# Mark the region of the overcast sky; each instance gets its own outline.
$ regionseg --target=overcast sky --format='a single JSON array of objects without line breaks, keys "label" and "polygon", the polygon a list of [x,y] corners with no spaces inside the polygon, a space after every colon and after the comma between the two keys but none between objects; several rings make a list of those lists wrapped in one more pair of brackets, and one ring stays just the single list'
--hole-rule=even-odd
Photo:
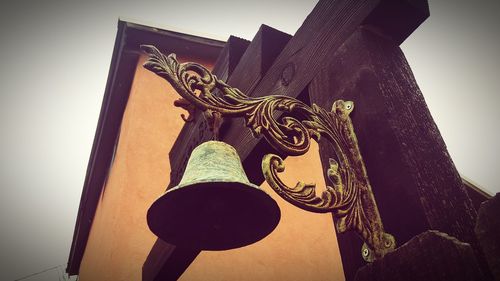
[{"label": "overcast sky", "polygon": [[[88,160],[94,136],[112,53],[118,18],[199,34],[223,40],[232,34],[251,40],[261,24],[266,24],[291,34],[295,32],[317,1],[229,1],[225,2],[189,1],[62,1],[13,1],[0,4],[0,152],[1,158],[0,181],[0,280],[11,280],[55,266],[66,264]],[[492,194],[500,191],[500,151],[499,112],[500,68],[499,1],[454,1],[436,0],[430,2],[431,16],[402,46],[430,109],[460,173]],[[56,280],[58,271],[53,270],[26,280]]]}]

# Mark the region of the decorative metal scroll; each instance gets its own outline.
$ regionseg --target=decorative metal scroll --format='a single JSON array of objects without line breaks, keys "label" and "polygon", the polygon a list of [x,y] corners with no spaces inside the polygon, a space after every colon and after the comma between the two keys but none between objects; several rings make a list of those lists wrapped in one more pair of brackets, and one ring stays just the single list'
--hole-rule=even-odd
[{"label": "decorative metal scroll", "polygon": [[[298,207],[309,211],[321,213],[332,212],[336,219],[336,228],[339,233],[352,230],[359,234],[364,241],[362,257],[369,262],[381,257],[395,248],[395,241],[392,235],[385,233],[368,178],[364,163],[361,156],[351,120],[349,116],[355,105],[352,101],[336,100],[330,112],[314,104],[311,107],[294,98],[280,95],[272,95],[261,97],[249,97],[237,89],[231,87],[219,79],[203,66],[196,63],[179,63],[173,53],[165,57],[155,46],[141,45],[142,50],[149,54],[149,59],[144,63],[144,67],[167,80],[182,97],[182,104],[189,103],[202,111],[217,112],[224,117],[243,117],[246,125],[252,132],[255,137],[262,136],[276,149],[288,155],[295,156],[301,155],[308,151],[312,137],[317,141],[323,136],[327,138],[333,145],[337,159],[330,158],[330,166],[327,173],[331,185],[318,198],[314,184],[297,183],[296,187],[289,187],[280,180],[277,174],[284,171],[284,162],[278,155],[267,154],[262,161],[262,169],[267,182],[285,200]],[[183,120],[192,120],[189,116]],[[278,112],[283,113],[278,117]]]}]

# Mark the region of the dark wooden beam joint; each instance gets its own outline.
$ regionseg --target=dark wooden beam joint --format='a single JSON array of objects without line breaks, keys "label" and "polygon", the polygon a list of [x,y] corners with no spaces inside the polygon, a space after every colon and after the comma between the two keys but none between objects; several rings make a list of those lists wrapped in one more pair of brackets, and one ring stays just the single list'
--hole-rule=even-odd
[{"label": "dark wooden beam joint", "polygon": [[417,0],[386,0],[381,2],[363,22],[363,26],[385,37],[392,39],[396,45],[400,45],[407,38],[429,17],[429,7],[427,1]]},{"label": "dark wooden beam joint", "polygon": [[441,281],[445,280],[466,281],[484,281],[485,277],[481,270],[470,245],[446,234],[436,231],[428,231],[416,236],[395,251],[388,254],[383,258],[365,266],[358,271],[354,281],[389,281],[410,280]]},{"label": "dark wooden beam joint", "polygon": [[475,232],[485,256],[487,264],[494,279],[495,280],[500,280],[500,216],[499,218],[500,210],[500,193],[497,193],[494,197],[482,203],[479,209],[477,221],[475,227]]}]

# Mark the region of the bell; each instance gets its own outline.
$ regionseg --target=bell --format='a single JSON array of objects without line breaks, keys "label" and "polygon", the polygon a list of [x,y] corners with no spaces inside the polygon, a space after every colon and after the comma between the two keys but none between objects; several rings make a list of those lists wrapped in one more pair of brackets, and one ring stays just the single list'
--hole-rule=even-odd
[{"label": "bell", "polygon": [[249,245],[262,239],[274,230],[280,219],[280,211],[276,202],[256,185],[250,183],[244,171],[239,157],[234,148],[226,143],[215,141],[207,141],[194,149],[187,164],[185,172],[179,185],[167,191],[152,204],[147,213],[147,219],[149,227],[153,233],[166,242],[174,245],[203,250],[225,250]]}]

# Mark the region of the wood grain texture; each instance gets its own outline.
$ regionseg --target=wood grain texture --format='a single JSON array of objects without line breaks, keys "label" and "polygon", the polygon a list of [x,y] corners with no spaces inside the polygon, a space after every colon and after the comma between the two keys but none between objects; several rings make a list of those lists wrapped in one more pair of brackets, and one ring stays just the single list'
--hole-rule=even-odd
[{"label": "wood grain texture", "polygon": [[498,193],[490,199],[482,203],[479,209],[477,223],[476,221],[475,231],[481,247],[484,253],[491,273],[495,279],[493,280],[500,280],[500,203],[500,193]]},{"label": "wood grain texture", "polygon": [[[320,1],[279,55],[260,82],[253,91],[245,93],[254,97],[278,94],[297,97],[311,80],[319,68],[321,68],[327,56],[331,55],[353,31],[356,27],[360,25],[363,21],[377,5],[380,1]],[[245,158],[252,153],[259,153],[253,148],[259,143],[259,139],[254,139],[248,129],[237,126],[233,126],[229,129],[227,142],[235,146],[241,158]]]},{"label": "wood grain texture", "polygon": [[[358,1],[333,1],[325,0],[319,2],[280,54],[257,86],[246,94],[250,96],[261,96],[277,94],[298,97],[306,88],[312,79],[328,62],[340,45],[360,26],[368,26],[390,38],[394,31],[382,25],[386,17],[395,17],[392,25],[399,25],[406,37],[428,17],[427,2],[422,0],[410,1],[404,1],[395,4],[391,1],[366,0]],[[266,151],[254,147],[269,149],[264,140],[253,138],[250,131],[239,124],[230,127],[224,140],[236,147],[238,152],[243,159],[250,155],[258,161],[254,163],[248,163],[249,167],[259,166],[263,155]],[[424,14],[420,16],[405,18],[406,24],[398,22],[403,18],[395,16],[395,14]],[[404,38],[400,33],[399,38]]]},{"label": "wood grain texture", "polygon": [[239,89],[244,92],[251,92],[260,81],[271,65],[292,37],[291,35],[280,31],[266,25],[261,25],[258,31],[252,40],[250,45],[247,50],[243,55],[240,61],[227,81],[228,84]]},{"label": "wood grain texture", "polygon": [[485,280],[478,263],[469,244],[461,242],[455,238],[443,233],[436,231],[427,231],[415,237],[392,253],[388,254],[383,258],[361,268],[356,275],[354,280],[359,281],[398,281],[402,280],[409,281],[441,281],[445,280],[464,281],[481,281]]},{"label": "wood grain texture", "polygon": [[[311,101],[324,106],[330,105],[337,99],[351,100],[355,102],[355,108],[351,116],[363,158],[384,225],[386,231],[394,235],[398,244],[404,243],[416,235],[430,229],[435,229],[449,234],[465,242],[471,243],[475,252],[479,253],[473,229],[476,212],[465,190],[461,179],[448,153],[444,142],[432,118],[401,49],[394,42],[361,27],[342,46],[333,57],[331,64],[314,79],[309,88]],[[352,280],[356,269],[363,264],[358,257],[362,242],[352,237],[353,233],[338,234],[340,248],[347,280]],[[333,148],[327,143],[320,143],[320,152],[325,170],[328,166],[328,158],[333,156]]]}]

